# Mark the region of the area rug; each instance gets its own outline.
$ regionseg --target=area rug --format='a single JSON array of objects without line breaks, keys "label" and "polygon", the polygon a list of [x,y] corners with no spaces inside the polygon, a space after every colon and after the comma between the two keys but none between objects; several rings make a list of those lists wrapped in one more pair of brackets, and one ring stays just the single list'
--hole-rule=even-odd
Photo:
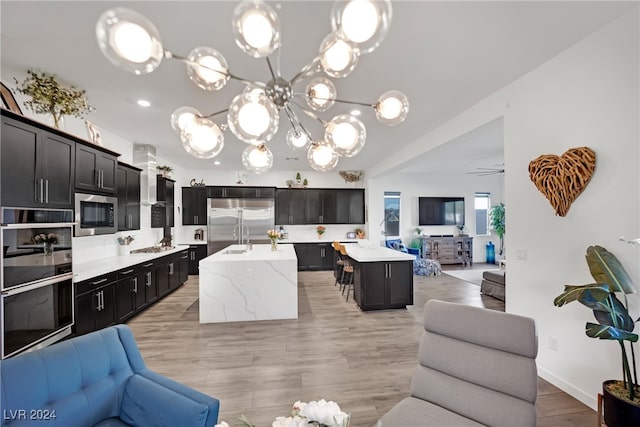
[{"label": "area rug", "polygon": [[499,269],[487,269],[485,270],[476,269],[472,270],[444,270],[441,272],[446,274],[465,281],[481,286],[482,276],[484,271],[494,271]]}]

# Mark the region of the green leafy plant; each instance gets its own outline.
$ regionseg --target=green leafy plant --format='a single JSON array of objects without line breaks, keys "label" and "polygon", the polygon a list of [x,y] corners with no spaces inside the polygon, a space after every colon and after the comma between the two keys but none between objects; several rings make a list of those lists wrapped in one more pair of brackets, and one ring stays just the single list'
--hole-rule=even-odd
[{"label": "green leafy plant", "polygon": [[501,256],[504,252],[504,240],[503,238],[506,231],[505,226],[505,205],[501,203],[492,207],[489,213],[489,221],[490,229],[494,231],[500,240],[500,246],[498,252]]},{"label": "green leafy plant", "polygon": [[[640,388],[637,376],[634,343],[638,342],[638,335],[633,333],[635,323],[640,321],[640,317],[634,321],[628,313],[628,307],[627,294],[634,293],[632,280],[618,259],[606,249],[600,246],[589,246],[586,252],[586,259],[590,272],[596,283],[584,285],[566,285],[564,292],[554,299],[554,305],[559,307],[574,301],[579,302],[592,310],[598,323],[587,322],[585,331],[587,336],[598,339],[618,341],[622,355],[622,366],[624,386],[628,400],[633,402],[636,397],[640,398]],[[616,297],[616,293],[623,293],[624,304]],[[629,341],[631,364],[625,343]],[[633,366],[633,377],[631,372]]]},{"label": "green leafy plant", "polygon": [[82,117],[94,110],[88,103],[85,90],[79,90],[73,86],[67,87],[60,84],[56,79],[56,75],[31,70],[27,70],[27,76],[21,84],[15,77],[14,80],[18,86],[16,91],[24,95],[31,96],[30,100],[23,102],[26,107],[39,114],[52,114],[54,121],[54,127],[59,127],[62,116],[67,115],[72,115],[76,117]]}]

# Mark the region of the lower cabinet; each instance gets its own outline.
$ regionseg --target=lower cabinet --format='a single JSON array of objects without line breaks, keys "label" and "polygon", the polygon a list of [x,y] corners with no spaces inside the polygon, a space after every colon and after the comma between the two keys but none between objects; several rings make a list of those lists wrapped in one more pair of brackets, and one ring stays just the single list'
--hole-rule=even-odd
[{"label": "lower cabinet", "polygon": [[189,256],[188,249],[117,271],[83,281],[75,284],[75,322],[74,331],[75,335],[82,335],[118,323],[123,323],[154,303],[164,296],[184,283],[187,279],[189,264]]},{"label": "lower cabinet", "polygon": [[298,271],[309,270],[332,270],[334,263],[334,249],[330,243],[302,243],[293,245],[298,259]]},{"label": "lower cabinet", "polygon": [[99,276],[83,282],[76,284],[75,313],[75,332],[79,335],[101,329],[116,323],[116,309],[115,286],[117,277],[115,273],[110,273],[105,275]]},{"label": "lower cabinet", "polygon": [[363,311],[381,309],[404,308],[408,305],[413,305],[413,261],[369,262],[360,262],[350,259],[354,267],[354,298],[358,305]]},{"label": "lower cabinet", "polygon": [[188,260],[188,275],[199,275],[199,261],[207,257],[207,244],[202,245],[190,245],[189,249]]}]

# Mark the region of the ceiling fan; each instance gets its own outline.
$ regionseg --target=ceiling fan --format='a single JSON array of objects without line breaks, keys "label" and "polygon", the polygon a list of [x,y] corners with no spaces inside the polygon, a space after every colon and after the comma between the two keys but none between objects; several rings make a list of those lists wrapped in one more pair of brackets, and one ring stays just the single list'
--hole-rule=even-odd
[{"label": "ceiling fan", "polygon": [[504,163],[502,163],[489,168],[479,167],[475,168],[476,170],[469,172],[466,173],[469,174],[480,176],[496,175],[500,174],[504,174],[505,170],[504,167]]}]

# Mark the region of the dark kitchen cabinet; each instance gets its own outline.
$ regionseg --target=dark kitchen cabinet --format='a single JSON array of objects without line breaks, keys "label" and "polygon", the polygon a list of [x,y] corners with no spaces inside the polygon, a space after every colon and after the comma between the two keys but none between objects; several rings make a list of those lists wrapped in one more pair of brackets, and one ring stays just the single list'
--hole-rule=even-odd
[{"label": "dark kitchen cabinet", "polygon": [[176,287],[179,287],[187,281],[189,272],[189,251],[188,249],[178,253],[177,260],[175,261],[177,264],[177,277],[178,275]]},{"label": "dark kitchen cabinet", "polygon": [[152,206],[151,215],[151,228],[166,227],[174,227],[174,185],[175,181],[157,174],[157,203]]},{"label": "dark kitchen cabinet", "polygon": [[350,259],[354,267],[354,298],[362,311],[380,309],[403,308],[413,304],[413,261],[373,262],[360,262]]},{"label": "dark kitchen cabinet", "polygon": [[298,259],[298,271],[313,270],[333,270],[334,250],[330,243],[301,243],[293,245]]},{"label": "dark kitchen cabinet", "polygon": [[118,218],[118,231],[135,230],[140,230],[140,174],[141,170],[122,163],[118,163],[117,172],[117,180]]},{"label": "dark kitchen cabinet", "polygon": [[28,119],[18,120],[5,116],[8,112],[2,111],[2,128],[0,140],[1,174],[1,202],[3,206],[22,207],[42,207],[66,209],[74,209],[73,181],[75,172],[75,141],[28,123]]},{"label": "dark kitchen cabinet", "polygon": [[[141,265],[140,273],[138,273],[139,281],[144,286],[145,296],[144,305],[148,305],[158,300],[159,296],[158,285],[157,281],[158,271],[154,261],[150,261]],[[137,309],[142,306],[137,304]]]},{"label": "dark kitchen cabinet", "polygon": [[76,190],[92,193],[96,193],[112,195],[116,195],[116,179],[117,157],[109,152],[105,152],[96,148],[78,144],[76,144],[75,163],[76,168],[75,183]]},{"label": "dark kitchen cabinet", "polygon": [[270,199],[274,199],[276,189],[273,187],[246,187],[234,186],[230,187],[218,186],[206,186],[207,197],[212,198],[251,198]]},{"label": "dark kitchen cabinet", "polygon": [[275,223],[281,225],[290,225],[307,224],[306,217],[306,190],[302,189],[276,189],[275,208]]},{"label": "dark kitchen cabinet", "polygon": [[207,192],[205,187],[182,187],[182,225],[207,225]]},{"label": "dark kitchen cabinet", "polygon": [[164,296],[169,293],[170,289],[170,283],[171,271],[173,267],[169,258],[164,257],[158,262],[158,266],[156,270],[157,279],[158,294],[160,298]]},{"label": "dark kitchen cabinet", "polygon": [[136,311],[138,302],[144,305],[144,288],[138,283],[138,279],[135,267],[131,267],[118,272],[118,280],[115,285],[116,299],[116,317],[119,323],[123,322],[133,315]]},{"label": "dark kitchen cabinet", "polygon": [[202,245],[190,245],[189,249],[188,260],[188,275],[199,275],[199,261],[207,257],[207,245]]},{"label": "dark kitchen cabinet", "polygon": [[364,189],[350,189],[348,190],[336,190],[336,223],[341,224],[365,224],[365,214]]},{"label": "dark kitchen cabinet", "polygon": [[314,189],[305,190],[305,224],[336,224],[336,190]]},{"label": "dark kitchen cabinet", "polygon": [[109,274],[93,278],[76,284],[75,313],[75,334],[80,335],[101,329],[116,323],[116,302],[115,291],[116,273],[109,273]]}]

